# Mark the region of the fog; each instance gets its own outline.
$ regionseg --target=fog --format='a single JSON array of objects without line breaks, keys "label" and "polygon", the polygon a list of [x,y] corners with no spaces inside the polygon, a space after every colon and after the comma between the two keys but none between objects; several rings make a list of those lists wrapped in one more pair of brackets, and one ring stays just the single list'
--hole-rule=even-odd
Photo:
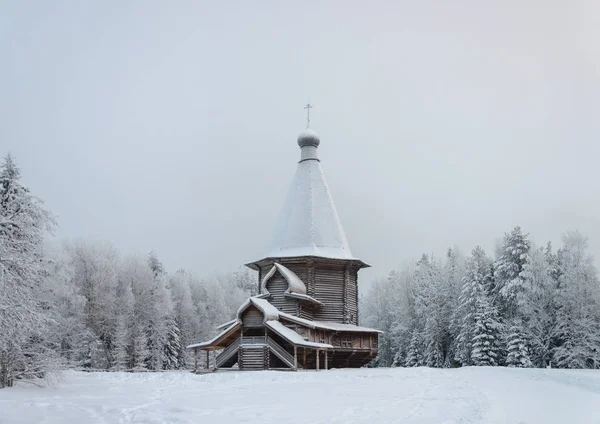
[{"label": "fog", "polygon": [[0,4],[0,155],[11,152],[22,169],[23,179],[58,217],[57,239],[89,238],[110,241],[126,253],[156,251],[170,272],[183,267],[203,274],[226,271],[262,257],[300,155],[295,137],[305,126],[304,105],[311,99],[311,127],[320,134],[319,156],[353,254],[374,267],[360,273],[363,284],[424,252],[440,255],[455,244],[466,254],[478,243],[492,254],[495,241],[517,224],[539,244],[558,240],[565,230],[578,229],[589,238],[595,257],[600,256],[600,200],[598,196],[600,139],[600,7],[596,1],[459,1],[449,2],[177,2],[145,1],[133,2],[21,1]]}]

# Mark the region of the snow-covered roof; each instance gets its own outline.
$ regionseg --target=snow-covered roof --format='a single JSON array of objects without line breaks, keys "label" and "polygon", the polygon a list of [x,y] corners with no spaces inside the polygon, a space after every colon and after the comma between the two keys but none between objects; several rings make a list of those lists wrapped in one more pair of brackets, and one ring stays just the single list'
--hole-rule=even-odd
[{"label": "snow-covered roof", "polygon": [[316,305],[323,305],[323,303],[316,299],[308,295],[303,294],[293,293],[286,292],[285,294],[284,292],[284,296],[298,299],[302,300],[307,301]]},{"label": "snow-covered roof", "polygon": [[226,322],[216,327],[216,329],[220,329],[228,327],[232,325],[232,324],[237,322],[237,318],[233,318],[235,319]]},{"label": "snow-covered roof", "polygon": [[241,323],[241,315],[248,306],[253,305],[259,309],[263,313],[264,317],[264,321],[273,320],[277,320],[279,317],[279,313],[276,307],[274,306],[266,300],[260,297],[254,296],[246,300],[240,307],[237,312],[236,317],[237,315],[236,321]]},{"label": "snow-covered roof", "polygon": [[262,289],[263,292],[268,293],[268,290],[266,289],[266,285],[270,278],[274,275],[276,271],[279,271],[280,273],[288,283],[288,288],[287,292],[290,293],[306,294],[307,292],[305,284],[302,281],[295,273],[284,266],[278,263],[274,263],[274,265],[268,273],[266,274],[261,283]]},{"label": "snow-covered roof", "polygon": [[318,328],[336,331],[359,332],[372,332],[383,333],[383,331],[371,328],[353,325],[354,324],[348,324],[325,321],[313,321],[302,318],[286,313],[279,311],[279,316],[289,321],[297,323],[313,329]]},{"label": "snow-covered roof", "polygon": [[285,293],[285,296],[291,297],[310,302],[318,305],[322,305],[322,302],[306,294],[307,291],[304,283],[295,273],[279,263],[274,263],[274,265],[268,273],[266,274],[261,283],[261,289],[262,293],[261,296],[271,296],[267,288],[267,284],[271,277],[278,271],[284,278],[288,284],[288,288]]},{"label": "snow-covered roof", "polygon": [[282,337],[286,339],[291,343],[300,346],[312,348],[317,349],[324,349],[333,348],[333,346],[329,344],[312,342],[307,341],[300,335],[293,330],[289,328],[284,325],[279,321],[267,321],[265,324],[274,331]]},{"label": "snow-covered roof", "polygon": [[[300,148],[303,152],[302,159],[299,163],[280,214],[270,243],[265,254],[265,258],[274,257],[314,256],[335,259],[356,259],[352,255],[319,161],[316,156],[316,145],[305,145]],[[319,138],[312,130],[307,130],[298,138],[315,138]],[[307,155],[306,149],[314,149]]]},{"label": "snow-covered roof", "polygon": [[238,328],[242,323],[235,319],[235,322],[213,338],[207,341],[190,345],[187,346],[187,349],[200,348],[205,348],[214,346],[218,346],[218,343],[224,339],[234,330]]}]

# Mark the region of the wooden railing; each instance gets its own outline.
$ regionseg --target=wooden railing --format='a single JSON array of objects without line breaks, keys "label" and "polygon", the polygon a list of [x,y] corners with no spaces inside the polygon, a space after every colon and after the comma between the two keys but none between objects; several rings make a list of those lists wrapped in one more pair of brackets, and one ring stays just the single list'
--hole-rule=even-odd
[{"label": "wooden railing", "polygon": [[266,344],[265,336],[244,336],[242,337],[241,338],[241,344]]},{"label": "wooden railing", "polygon": [[225,349],[217,356],[215,364],[216,368],[218,368],[222,366],[225,362],[232,357],[235,352],[236,354],[240,343],[239,339],[238,339]]},{"label": "wooden railing", "polygon": [[267,339],[267,343],[271,351],[283,361],[287,365],[292,368],[295,368],[294,356],[281,347],[278,343],[273,340],[272,338],[268,337]]}]

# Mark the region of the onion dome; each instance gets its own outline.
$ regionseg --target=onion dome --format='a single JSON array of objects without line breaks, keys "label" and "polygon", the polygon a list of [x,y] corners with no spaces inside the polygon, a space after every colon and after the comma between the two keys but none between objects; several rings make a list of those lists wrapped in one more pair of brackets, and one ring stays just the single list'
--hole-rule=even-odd
[{"label": "onion dome", "polygon": [[318,147],[320,143],[320,139],[317,133],[312,130],[308,128],[300,133],[297,140],[298,144],[301,148],[310,146],[313,147]]}]

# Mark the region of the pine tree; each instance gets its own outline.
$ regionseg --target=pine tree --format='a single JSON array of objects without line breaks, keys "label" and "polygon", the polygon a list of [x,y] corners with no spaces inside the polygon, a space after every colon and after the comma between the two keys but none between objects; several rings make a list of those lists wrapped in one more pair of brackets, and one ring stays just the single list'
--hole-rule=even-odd
[{"label": "pine tree", "polygon": [[522,335],[523,331],[519,322],[515,321],[511,326],[508,333],[507,342],[507,348],[508,352],[506,360],[506,365],[510,367],[519,367],[524,368],[532,366],[526,341]]},{"label": "pine tree", "polygon": [[164,346],[164,358],[163,369],[170,370],[179,369],[180,366],[179,361],[179,356],[182,349],[180,338],[180,332],[175,319],[169,317],[167,325],[167,333],[166,342]]},{"label": "pine tree", "polygon": [[500,347],[499,339],[501,330],[501,326],[496,309],[489,301],[487,293],[483,292],[478,297],[476,304],[475,321],[475,326],[472,339],[473,347],[471,356],[474,365],[481,366],[497,366]]},{"label": "pine tree", "polygon": [[412,337],[407,353],[405,361],[405,367],[415,367],[424,365],[424,360],[422,352],[422,344],[417,330],[412,331]]},{"label": "pine tree", "polygon": [[493,295],[497,300],[496,305],[504,315],[509,318],[513,318],[517,316],[517,296],[523,290],[524,280],[522,274],[523,268],[528,260],[531,244],[528,234],[524,234],[518,225],[509,233],[505,234],[502,243],[501,252],[500,256],[494,265],[494,282]]},{"label": "pine tree", "polygon": [[467,366],[473,364],[472,352],[474,347],[474,337],[476,333],[476,327],[478,307],[478,299],[486,295],[490,282],[490,262],[482,248],[478,246],[473,250],[471,257],[467,259],[465,275],[463,279],[463,284],[460,296],[458,302],[458,308],[455,319],[458,324],[458,333],[456,341],[455,359],[461,366]]}]

